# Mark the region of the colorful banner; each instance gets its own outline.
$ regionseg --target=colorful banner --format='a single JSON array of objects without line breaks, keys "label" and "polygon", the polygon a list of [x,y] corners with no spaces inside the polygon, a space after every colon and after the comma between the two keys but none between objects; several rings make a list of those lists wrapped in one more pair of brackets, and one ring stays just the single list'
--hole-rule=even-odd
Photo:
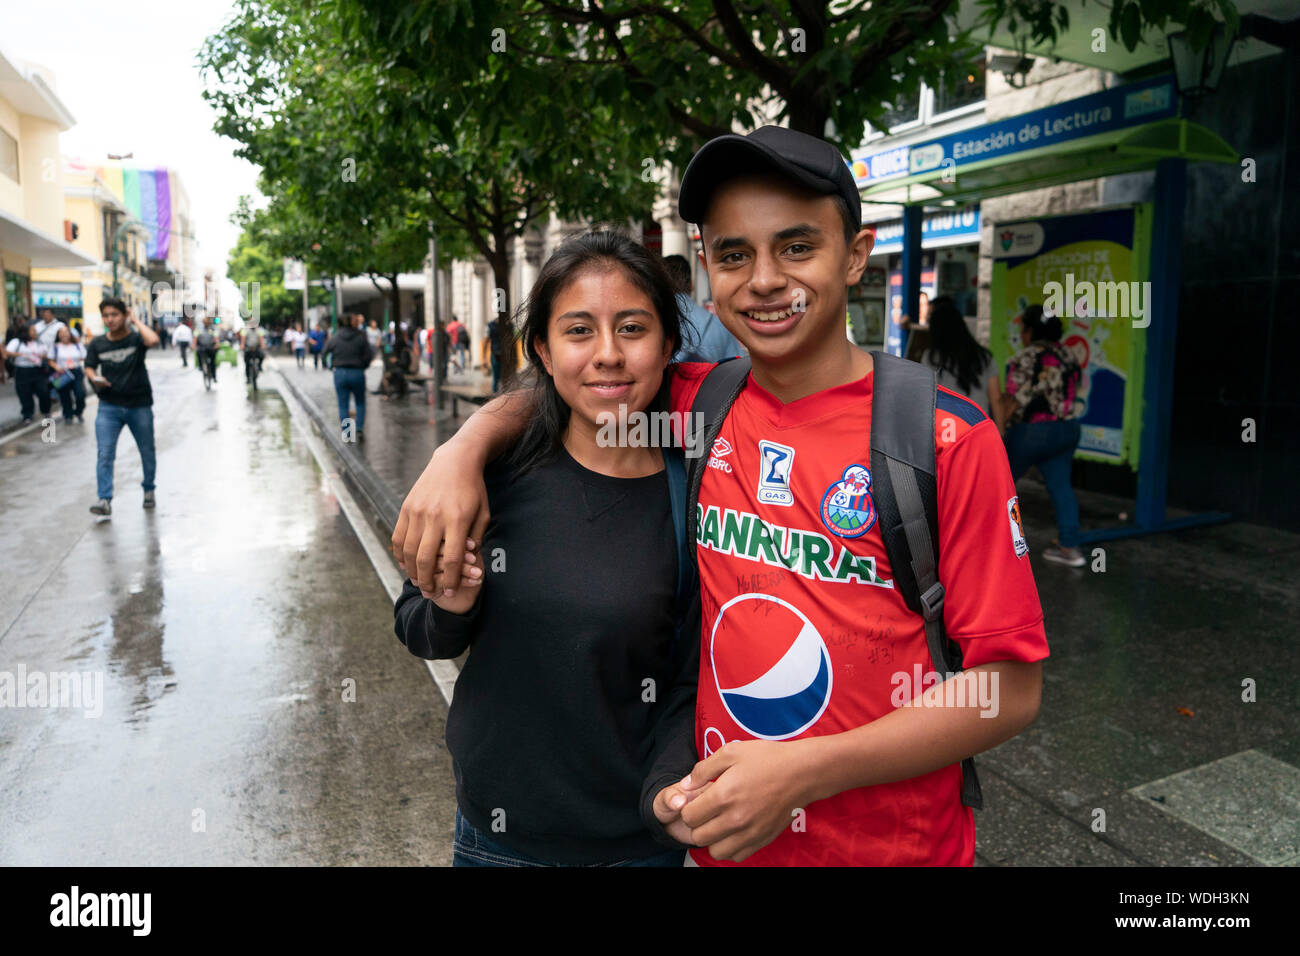
[{"label": "colorful banner", "polygon": [[1061,342],[1074,353],[1082,368],[1074,416],[1083,426],[1077,457],[1137,467],[1145,337],[1143,328],[1150,315],[1150,285],[1147,281],[1149,253],[1150,206],[1128,208],[999,224],[993,227],[994,255],[990,348],[1003,377],[1010,357],[1022,349],[1020,316],[1029,305],[1042,304],[1046,315],[1060,315],[1064,327]]},{"label": "colorful banner", "polygon": [[111,165],[96,168],[95,172],[126,208],[129,216],[142,222],[150,231],[147,254],[149,258],[165,260],[169,256],[171,236],[179,227],[173,223],[170,173],[166,168],[148,169],[127,168]]}]

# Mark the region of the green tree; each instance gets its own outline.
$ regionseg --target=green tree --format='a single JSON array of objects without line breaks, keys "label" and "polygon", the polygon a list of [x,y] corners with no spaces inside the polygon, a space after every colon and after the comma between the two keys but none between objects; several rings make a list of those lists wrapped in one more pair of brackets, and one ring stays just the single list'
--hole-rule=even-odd
[{"label": "green tree", "polygon": [[[245,313],[251,311],[251,301],[257,302],[257,316],[259,324],[269,327],[286,327],[302,318],[302,297],[300,291],[285,289],[283,283],[283,257],[273,253],[263,244],[257,241],[252,229],[244,229],[230,253],[227,262],[227,276],[247,291],[244,308]],[[330,292],[322,287],[310,287],[309,305],[329,304]]]},{"label": "green tree", "polygon": [[[217,130],[240,143],[239,154],[262,168],[274,249],[308,246],[306,257],[342,271],[392,274],[395,263],[425,252],[430,227],[437,232],[442,256],[481,254],[493,269],[498,309],[509,315],[509,243],[551,210],[565,217],[623,220],[644,215],[654,198],[655,184],[636,162],[657,135],[647,122],[630,129],[617,90],[560,85],[554,69],[534,70],[499,57],[443,56],[415,34],[396,34],[376,11],[345,0],[309,9],[276,0],[244,0],[219,34],[210,37],[199,59],[209,84],[205,95],[218,112]],[[512,335],[510,322],[498,326],[503,339]],[[508,364],[515,354],[512,346],[503,350]]]}]

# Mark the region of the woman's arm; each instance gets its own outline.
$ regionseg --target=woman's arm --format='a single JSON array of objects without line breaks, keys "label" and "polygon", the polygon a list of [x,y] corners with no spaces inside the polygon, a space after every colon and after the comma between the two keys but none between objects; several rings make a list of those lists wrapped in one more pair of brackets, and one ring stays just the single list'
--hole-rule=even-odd
[{"label": "woman's arm", "polygon": [[677,646],[675,650],[676,674],[661,714],[652,733],[652,745],[642,790],[640,809],[643,822],[657,841],[673,847],[690,846],[689,829],[680,819],[680,807],[672,808],[668,802],[678,791],[672,787],[691,771],[698,759],[695,741],[695,715],[700,657],[700,603],[698,589],[677,633]]},{"label": "woman's arm", "polygon": [[454,659],[464,652],[471,642],[479,607],[476,599],[476,589],[465,589],[464,594],[470,595],[470,606],[465,614],[445,610],[421,595],[420,590],[407,579],[395,604],[395,632],[399,640],[413,655],[426,659]]},{"label": "woman's arm", "polygon": [[502,395],[475,412],[456,434],[436,450],[426,468],[404,500],[392,538],[392,550],[401,568],[428,598],[439,589],[451,596],[459,585],[466,539],[480,544],[490,515],[486,489],[481,476],[486,464],[503,453],[523,433],[535,407],[531,390]]}]

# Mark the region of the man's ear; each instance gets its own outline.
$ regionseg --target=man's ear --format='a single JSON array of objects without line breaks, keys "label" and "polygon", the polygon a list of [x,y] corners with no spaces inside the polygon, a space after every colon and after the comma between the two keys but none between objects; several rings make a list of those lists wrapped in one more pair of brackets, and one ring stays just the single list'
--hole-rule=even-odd
[{"label": "man's ear", "polygon": [[870,228],[862,228],[854,237],[849,246],[848,269],[846,276],[846,285],[854,286],[859,283],[867,265],[871,250],[874,246],[875,234],[874,230]]}]

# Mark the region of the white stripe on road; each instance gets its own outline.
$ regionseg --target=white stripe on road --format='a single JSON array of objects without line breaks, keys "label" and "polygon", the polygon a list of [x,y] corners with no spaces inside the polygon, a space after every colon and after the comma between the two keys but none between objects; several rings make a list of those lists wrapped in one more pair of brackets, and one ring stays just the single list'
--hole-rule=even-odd
[{"label": "white stripe on road", "polygon": [[[400,572],[389,552],[367,520],[343,481],[333,470],[330,464],[332,455],[313,431],[313,424],[289,389],[276,387],[289,409],[292,418],[345,515],[391,600],[395,602],[401,592],[405,578]],[[449,707],[452,701],[455,683],[460,671],[452,660],[426,660],[425,664]],[[267,365],[283,377],[277,366],[268,361]]]},{"label": "white stripe on road", "polygon": [[0,446],[32,431],[42,427],[42,423],[38,422],[33,422],[32,424],[24,426],[0,438]]}]

